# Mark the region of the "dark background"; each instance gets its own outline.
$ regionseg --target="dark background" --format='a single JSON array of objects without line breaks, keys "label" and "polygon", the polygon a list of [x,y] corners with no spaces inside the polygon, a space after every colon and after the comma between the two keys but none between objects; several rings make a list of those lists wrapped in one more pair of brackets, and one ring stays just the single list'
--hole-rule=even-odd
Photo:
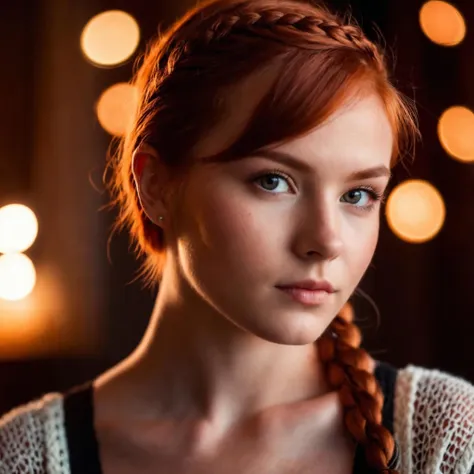
[{"label": "dark background", "polygon": [[[0,206],[17,201],[30,205],[40,220],[40,235],[28,255],[39,265],[45,262],[53,266],[65,289],[67,303],[61,327],[51,326],[42,333],[43,348],[10,355],[5,345],[0,358],[0,412],[52,390],[63,390],[93,377],[127,355],[141,339],[154,300],[153,293],[132,282],[138,265],[128,247],[128,236],[121,234],[112,237],[109,260],[106,247],[115,211],[101,210],[108,198],[100,182],[110,137],[98,124],[93,107],[102,90],[113,84],[131,79],[133,60],[118,68],[98,68],[86,62],[79,48],[80,33],[89,18],[107,9],[123,9],[138,19],[142,34],[140,48],[156,33],[158,24],[166,26],[195,2],[180,0],[168,0],[163,2],[86,0],[79,2],[60,0],[17,0],[0,6],[0,56],[2,64],[0,76]],[[474,327],[472,298],[474,278],[474,165],[461,163],[448,157],[437,140],[437,122],[442,112],[453,104],[474,107],[474,63],[472,56],[474,37],[468,27],[474,24],[474,3],[468,0],[452,2],[464,13],[469,31],[463,44],[455,48],[444,48],[429,42],[420,29],[418,17],[422,1],[409,0],[335,0],[328,3],[341,11],[350,7],[370,38],[377,39],[377,26],[385,37],[396,85],[417,102],[423,141],[418,145],[415,162],[396,167],[392,187],[408,178],[428,179],[442,194],[448,211],[444,227],[434,239],[422,245],[409,244],[394,236],[383,218],[380,239],[373,264],[360,286],[376,303],[382,319],[378,325],[374,309],[365,299],[355,299],[356,310],[362,318],[367,347],[374,356],[400,367],[410,364],[442,369],[474,381],[474,355],[470,345]],[[0,344],[9,344],[0,337]]]}]

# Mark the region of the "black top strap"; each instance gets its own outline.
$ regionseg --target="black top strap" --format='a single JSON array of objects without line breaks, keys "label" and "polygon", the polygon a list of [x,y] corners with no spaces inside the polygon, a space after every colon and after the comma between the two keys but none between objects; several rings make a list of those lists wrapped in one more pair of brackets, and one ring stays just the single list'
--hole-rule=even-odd
[{"label": "black top strap", "polygon": [[375,376],[377,379],[385,396],[382,414],[383,416],[383,424],[393,435],[394,431],[394,395],[397,377],[397,369],[391,365],[384,362],[378,362],[375,371]]},{"label": "black top strap", "polygon": [[102,474],[100,462],[98,444],[93,424],[94,416],[93,397],[92,382],[88,382],[82,385],[77,386],[65,393],[64,400],[65,426],[69,455],[71,474]]}]

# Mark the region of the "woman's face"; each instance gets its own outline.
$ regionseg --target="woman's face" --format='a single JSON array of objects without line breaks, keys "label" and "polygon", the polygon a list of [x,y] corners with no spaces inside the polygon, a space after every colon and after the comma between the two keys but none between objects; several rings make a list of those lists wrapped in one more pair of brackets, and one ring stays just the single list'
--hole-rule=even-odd
[{"label": "woman's face", "polygon": [[[377,96],[369,95],[340,109],[325,124],[302,137],[274,148],[270,153],[252,156],[239,161],[196,166],[189,176],[181,201],[182,207],[174,226],[174,251],[181,277],[202,298],[211,311],[216,311],[242,329],[272,342],[297,345],[311,343],[319,337],[354,291],[371,261],[378,240],[380,205],[375,194],[382,195],[388,183],[393,136],[383,105]],[[276,287],[308,279],[328,281],[335,289],[320,304],[304,305]],[[202,154],[214,153],[212,133],[206,140]],[[216,132],[216,143],[225,131],[221,129]]]}]

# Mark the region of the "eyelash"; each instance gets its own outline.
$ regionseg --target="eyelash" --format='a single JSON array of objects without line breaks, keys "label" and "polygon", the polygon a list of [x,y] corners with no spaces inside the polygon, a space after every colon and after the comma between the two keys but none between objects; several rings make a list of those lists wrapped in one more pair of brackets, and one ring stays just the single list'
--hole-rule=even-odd
[{"label": "eyelash", "polygon": [[[371,186],[367,185],[368,186],[361,186],[351,189],[344,194],[356,190],[362,190],[366,191],[370,195],[374,202],[366,206],[354,206],[361,210],[368,212],[372,210],[377,202],[384,202],[385,198],[385,193],[381,193],[379,192]],[[260,174],[252,179],[252,182],[255,182],[264,177],[271,176],[277,176],[286,180],[291,183],[292,179],[288,174],[283,171],[279,169],[272,169]],[[263,190],[268,193],[273,194],[277,194],[267,190]]]}]

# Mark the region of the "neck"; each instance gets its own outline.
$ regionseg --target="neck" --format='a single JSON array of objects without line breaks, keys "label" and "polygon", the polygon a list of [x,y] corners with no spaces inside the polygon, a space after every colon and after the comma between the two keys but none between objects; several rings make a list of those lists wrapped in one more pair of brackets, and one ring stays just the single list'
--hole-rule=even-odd
[{"label": "neck", "polygon": [[203,305],[196,296],[178,299],[187,305],[180,303],[162,285],[149,326],[141,343],[132,355],[116,368],[115,376],[127,381],[128,386],[142,413],[161,415],[198,418],[222,426],[230,426],[244,418],[278,405],[289,404],[320,396],[330,391],[325,379],[315,343],[301,346],[284,345],[266,341],[237,327],[223,316]]}]

